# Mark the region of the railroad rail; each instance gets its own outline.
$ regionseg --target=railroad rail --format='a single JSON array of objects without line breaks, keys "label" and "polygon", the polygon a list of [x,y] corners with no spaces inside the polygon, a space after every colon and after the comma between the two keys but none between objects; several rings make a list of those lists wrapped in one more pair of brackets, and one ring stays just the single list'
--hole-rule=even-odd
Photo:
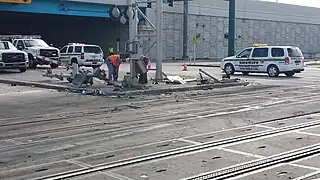
[{"label": "railroad rail", "polygon": [[[173,157],[177,155],[183,155],[187,153],[194,152],[219,146],[224,145],[230,144],[236,142],[248,140],[253,140],[257,138],[278,134],[286,132],[290,133],[301,129],[315,126],[320,125],[320,120],[304,123],[288,126],[280,128],[247,134],[204,143],[198,145],[194,145],[178,148],[168,150],[149,154],[125,159],[116,161],[109,163],[102,164],[90,167],[51,175],[37,178],[34,180],[57,180],[71,178],[75,177],[89,174],[101,171],[109,170],[130,165],[147,162],[152,160],[156,160],[169,157]],[[320,144],[312,146],[286,153],[250,162],[252,164],[247,164],[233,167],[229,169],[213,172],[210,174],[205,174],[198,177],[194,177],[194,179],[200,178],[209,178],[217,176],[224,178],[225,173],[230,172],[236,173],[236,172],[244,170],[248,171],[249,168],[254,169],[259,166],[260,167],[268,166],[279,163],[295,158],[299,158],[320,152]]]},{"label": "railroad rail", "polygon": [[180,180],[210,180],[208,179],[221,180],[226,179],[242,174],[270,166],[291,161],[315,154],[320,153],[320,143],[318,144],[317,144],[302,148],[290,151],[272,156],[255,160],[249,162],[236,165],[225,168],[211,172],[209,172],[186,178]]}]

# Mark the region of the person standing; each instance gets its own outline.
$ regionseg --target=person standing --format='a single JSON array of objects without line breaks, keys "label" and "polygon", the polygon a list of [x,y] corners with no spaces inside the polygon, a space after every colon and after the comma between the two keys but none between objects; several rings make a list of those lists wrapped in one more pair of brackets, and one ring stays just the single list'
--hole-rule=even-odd
[{"label": "person standing", "polygon": [[106,62],[108,69],[108,76],[109,82],[108,80],[108,85],[113,85],[115,80],[116,82],[118,79],[118,77],[119,67],[121,63],[121,59],[120,59],[119,55],[112,53],[114,52],[109,52],[109,55],[106,61]]}]

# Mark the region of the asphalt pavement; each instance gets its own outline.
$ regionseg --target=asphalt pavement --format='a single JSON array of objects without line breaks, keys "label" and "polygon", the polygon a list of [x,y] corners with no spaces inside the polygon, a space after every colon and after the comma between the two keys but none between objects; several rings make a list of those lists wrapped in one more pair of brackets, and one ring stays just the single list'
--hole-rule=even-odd
[{"label": "asphalt pavement", "polygon": [[[250,167],[247,163],[263,160],[272,156],[300,150],[312,146],[317,146],[320,142],[320,97],[319,70],[316,66],[307,68],[305,72],[290,78],[286,77],[270,78],[264,74],[246,76],[238,75],[233,76],[267,86],[253,85],[249,86],[187,92],[180,92],[131,98],[89,96],[39,88],[0,84],[0,179],[12,180],[39,179],[67,179],[96,180],[100,179],[175,180],[186,178],[209,172],[219,172],[224,168],[238,166],[229,171],[229,175],[244,167]],[[314,179],[320,177],[319,152],[315,150],[313,152],[291,160],[277,162],[248,170],[230,177],[221,179],[273,179]],[[199,67],[188,67],[188,71],[182,71],[182,64],[164,64],[165,73],[196,77]],[[30,70],[29,74],[9,73],[1,73],[2,77],[17,76],[31,76],[36,72]],[[202,68],[217,77],[222,76],[220,68]],[[121,70],[125,72],[128,65],[123,64]],[[240,168],[241,163],[247,164]]]}]

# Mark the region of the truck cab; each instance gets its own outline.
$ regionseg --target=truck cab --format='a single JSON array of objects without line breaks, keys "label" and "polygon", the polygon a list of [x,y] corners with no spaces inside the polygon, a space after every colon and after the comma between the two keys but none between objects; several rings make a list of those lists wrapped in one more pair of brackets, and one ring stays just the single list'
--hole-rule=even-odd
[{"label": "truck cab", "polygon": [[19,69],[20,72],[25,72],[27,69],[29,61],[28,60],[28,54],[22,51],[18,50],[17,49],[10,41],[1,41],[0,39],[0,69]]},{"label": "truck cab", "polygon": [[60,52],[58,48],[52,47],[48,45],[45,41],[41,39],[41,36],[33,35],[35,36],[29,35],[12,35],[10,36],[6,36],[7,38],[12,40],[13,41],[13,45],[19,50],[26,52],[28,54],[29,64],[29,68],[34,69],[39,65],[50,65],[52,69],[53,68],[57,68],[58,67],[60,63],[59,62]]}]

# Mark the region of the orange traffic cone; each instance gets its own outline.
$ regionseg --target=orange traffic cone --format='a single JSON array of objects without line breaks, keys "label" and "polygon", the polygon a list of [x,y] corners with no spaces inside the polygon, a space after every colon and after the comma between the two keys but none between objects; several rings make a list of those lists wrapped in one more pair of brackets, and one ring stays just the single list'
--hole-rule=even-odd
[{"label": "orange traffic cone", "polygon": [[187,71],[187,67],[186,62],[183,67],[183,71]]},{"label": "orange traffic cone", "polygon": [[151,63],[149,61],[147,67],[149,69],[151,69]]}]

